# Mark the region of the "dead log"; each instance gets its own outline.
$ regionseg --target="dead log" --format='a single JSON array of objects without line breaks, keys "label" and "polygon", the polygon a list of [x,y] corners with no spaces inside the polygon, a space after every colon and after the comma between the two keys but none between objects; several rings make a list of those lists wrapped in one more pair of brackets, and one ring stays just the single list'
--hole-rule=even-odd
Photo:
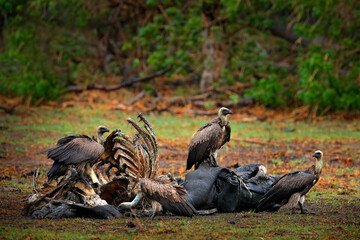
[{"label": "dead log", "polygon": [[146,92],[144,89],[143,91],[142,91],[136,96],[132,99],[130,100],[126,103],[124,104],[127,106],[129,106],[135,103],[145,96]]},{"label": "dead log", "polygon": [[93,90],[112,91],[117,90],[121,88],[128,87],[136,83],[148,81],[157,77],[164,75],[164,74],[172,69],[172,67],[169,67],[150,75],[144,77],[136,78],[131,79],[123,81],[122,83],[117,85],[109,86],[98,84],[92,84],[85,86],[70,86],[66,89],[71,92],[81,92],[85,90]]},{"label": "dead log", "polygon": [[254,98],[252,97],[248,97],[246,98],[242,98],[237,101],[224,101],[216,103],[216,106],[219,107],[226,107],[230,108],[235,107],[239,107],[248,106],[254,104]]},{"label": "dead log", "polygon": [[4,110],[5,113],[9,114],[13,114],[15,110],[16,105],[7,106],[3,105],[0,105],[0,109]]},{"label": "dead log", "polygon": [[185,105],[194,101],[199,101],[208,99],[212,94],[211,92],[207,92],[202,94],[188,97],[177,97],[167,98],[166,101],[171,105]]}]

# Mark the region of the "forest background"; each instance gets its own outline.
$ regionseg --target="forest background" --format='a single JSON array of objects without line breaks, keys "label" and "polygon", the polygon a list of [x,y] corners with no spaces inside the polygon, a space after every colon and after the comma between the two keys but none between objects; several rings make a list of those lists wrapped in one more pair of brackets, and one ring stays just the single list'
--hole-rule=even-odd
[{"label": "forest background", "polygon": [[[339,111],[360,111],[360,2],[353,0],[340,1],[336,0],[296,0],[292,1],[278,0],[239,1],[235,0],[172,1],[141,0],[137,1],[123,0],[98,1],[94,0],[0,0],[0,93],[7,97],[19,97],[24,101],[36,105],[63,97],[74,86],[86,86],[96,84],[118,84],[126,80],[145,76],[166,69],[165,83],[178,89],[170,92],[172,96],[196,95],[209,90],[221,92],[215,96],[236,105],[244,103],[244,99],[272,108],[286,107],[295,108],[305,106],[318,115]],[[156,95],[163,82],[140,85],[147,95]],[[215,103],[208,99],[202,106],[212,108]]]}]

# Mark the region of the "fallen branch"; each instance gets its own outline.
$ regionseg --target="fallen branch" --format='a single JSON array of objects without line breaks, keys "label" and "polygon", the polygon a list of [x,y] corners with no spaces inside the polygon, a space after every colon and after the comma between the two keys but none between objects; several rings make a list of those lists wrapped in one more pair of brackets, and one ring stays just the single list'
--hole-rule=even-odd
[{"label": "fallen branch", "polygon": [[142,92],[141,92],[136,96],[132,99],[130,100],[126,103],[124,104],[128,106],[129,106],[133,104],[145,96],[146,92],[144,89]]},{"label": "fallen branch", "polygon": [[185,105],[189,103],[194,101],[205,100],[209,98],[212,94],[213,93],[208,92],[203,94],[187,97],[174,97],[166,99],[167,102],[171,105]]},{"label": "fallen branch", "polygon": [[249,97],[247,98],[242,98],[237,101],[223,101],[216,104],[219,107],[237,107],[248,106],[254,104],[254,100],[253,97]]},{"label": "fallen branch", "polygon": [[[231,108],[236,107],[240,107],[252,105],[254,104],[254,99],[251,97],[247,98],[242,98],[237,101],[223,101],[215,102],[215,106],[220,107],[226,107]],[[199,101],[194,101],[192,102],[194,106],[201,108],[205,108],[206,102],[207,101],[201,100],[197,100]]]},{"label": "fallen branch", "polygon": [[13,114],[15,110],[16,105],[7,106],[3,105],[0,105],[0,109],[4,110],[5,113],[9,114]]},{"label": "fallen branch", "polygon": [[109,86],[98,84],[92,84],[85,86],[69,86],[67,90],[73,92],[81,92],[85,90],[95,90],[112,91],[117,90],[121,88],[130,86],[138,82],[142,82],[150,80],[160,76],[164,74],[172,69],[172,67],[169,67],[162,70],[151,75],[145,76],[146,77],[135,78],[123,81],[122,83],[117,85]]},{"label": "fallen branch", "polygon": [[192,115],[201,116],[216,116],[218,111],[210,111],[194,110],[189,110],[189,111]]}]

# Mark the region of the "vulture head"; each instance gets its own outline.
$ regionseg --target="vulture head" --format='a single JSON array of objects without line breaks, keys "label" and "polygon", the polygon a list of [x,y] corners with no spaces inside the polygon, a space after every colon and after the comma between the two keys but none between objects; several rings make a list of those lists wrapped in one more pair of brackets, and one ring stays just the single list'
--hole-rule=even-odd
[{"label": "vulture head", "polygon": [[109,129],[105,127],[100,125],[101,126],[98,126],[96,134],[97,134],[97,138],[99,143],[102,144],[103,144],[105,140],[104,136],[103,136],[105,132],[109,132]]},{"label": "vulture head", "polygon": [[267,172],[267,170],[265,166],[261,165],[258,167],[258,171],[257,175],[262,176],[266,176]]},{"label": "vulture head", "polygon": [[321,173],[321,172],[323,165],[323,152],[319,150],[318,150],[311,156],[314,157],[316,160],[315,170],[317,173]]},{"label": "vulture head", "polygon": [[323,152],[319,150],[315,151],[315,153],[311,156],[317,159],[315,160],[321,160],[323,156]]},{"label": "vulture head", "polygon": [[232,114],[232,111],[227,108],[223,107],[221,107],[218,112],[218,117],[224,122],[228,121],[227,120],[227,116],[228,114]]}]

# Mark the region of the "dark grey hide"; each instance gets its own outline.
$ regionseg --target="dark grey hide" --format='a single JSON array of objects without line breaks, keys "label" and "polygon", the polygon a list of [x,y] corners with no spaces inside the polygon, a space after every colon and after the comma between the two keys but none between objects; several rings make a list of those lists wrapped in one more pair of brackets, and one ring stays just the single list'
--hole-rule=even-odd
[{"label": "dark grey hide", "polygon": [[188,173],[185,177],[185,182],[183,183],[187,191],[187,200],[198,210],[204,210],[217,208],[219,212],[231,212],[255,209],[259,201],[267,191],[271,188],[272,184],[279,177],[258,175],[257,174],[259,164],[251,164],[232,170],[221,167],[210,167],[207,162],[201,164],[197,170]]},{"label": "dark grey hide", "polygon": [[111,205],[100,205],[93,207],[85,207],[84,205],[76,204],[61,203],[57,202],[58,203],[49,203],[40,209],[33,212],[31,216],[37,219],[44,219],[69,218],[80,217],[84,218],[105,219],[109,219],[120,218],[121,216],[117,208]]}]

